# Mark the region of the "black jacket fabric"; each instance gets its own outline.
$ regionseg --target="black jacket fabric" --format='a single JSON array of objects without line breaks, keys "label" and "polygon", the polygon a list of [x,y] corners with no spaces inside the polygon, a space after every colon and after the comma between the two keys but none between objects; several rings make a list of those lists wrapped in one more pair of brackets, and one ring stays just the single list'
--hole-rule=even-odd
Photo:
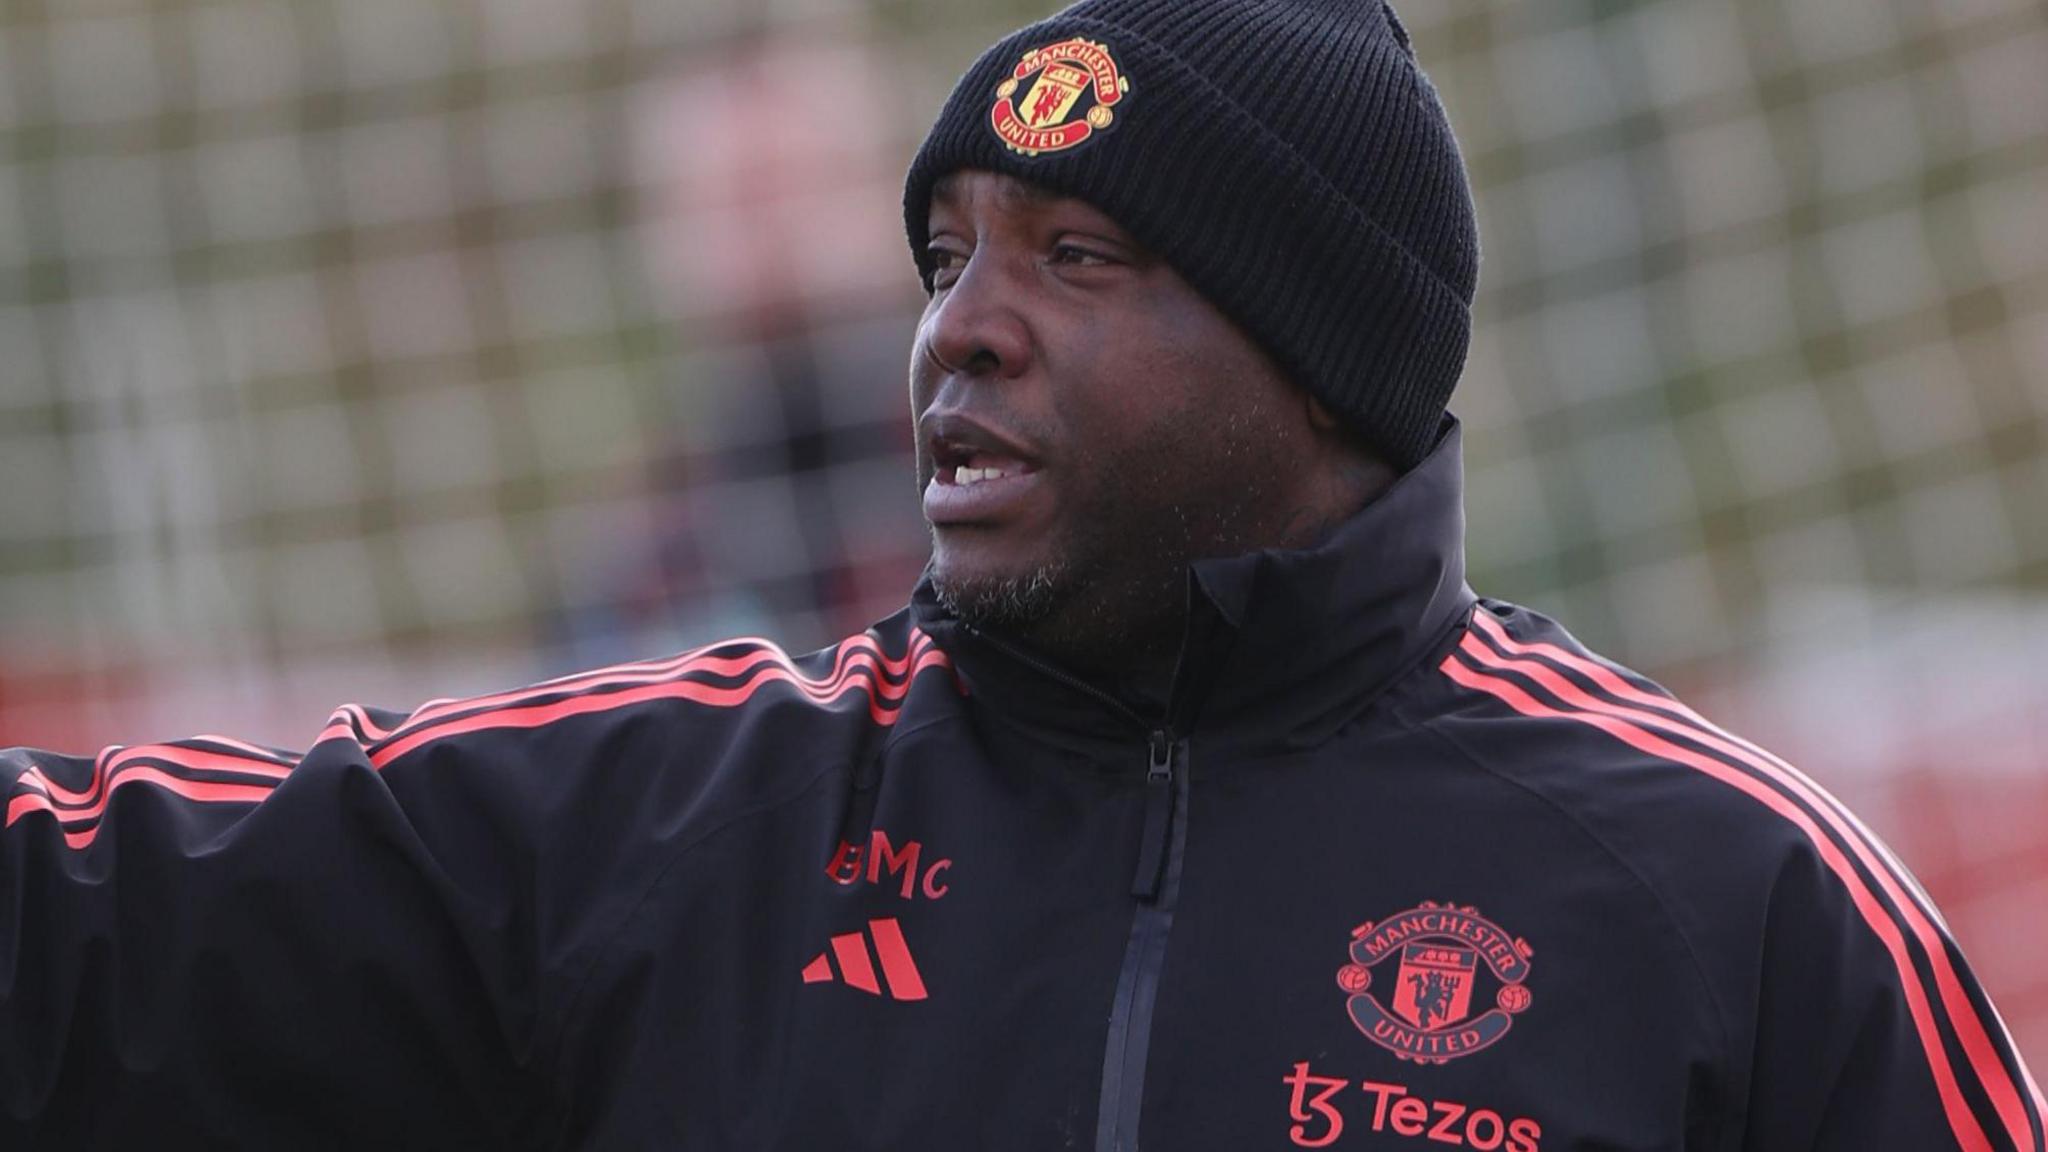
[{"label": "black jacket fabric", "polygon": [[2042,1149],[2039,1093],[1934,910],[1878,840],[1788,764],[1709,724],[1642,678],[1591,655],[1543,616],[1473,595],[1464,584],[1458,434],[1452,428],[1429,458],[1319,549],[1200,563],[1174,695],[1163,707],[1122,699],[946,616],[922,587],[906,611],[830,649],[795,659],[755,639],[399,714],[345,707],[303,756],[210,737],[73,758],[13,750],[0,860],[0,1148],[1148,1149],[1629,1150]]}]

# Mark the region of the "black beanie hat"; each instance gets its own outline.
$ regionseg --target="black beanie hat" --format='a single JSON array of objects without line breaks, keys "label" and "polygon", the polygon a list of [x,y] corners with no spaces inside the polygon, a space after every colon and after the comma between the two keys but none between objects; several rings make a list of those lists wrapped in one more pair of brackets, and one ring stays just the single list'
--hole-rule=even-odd
[{"label": "black beanie hat", "polygon": [[1406,469],[1427,454],[1466,355],[1478,259],[1476,225],[1465,173],[1445,112],[1413,56],[1406,32],[1384,0],[1085,0],[991,47],[961,79],[909,168],[904,206],[909,240],[927,290],[932,286],[927,215],[933,183],[953,170],[980,169],[1008,174],[1101,207],[1253,336],[1292,378],[1344,418],[1396,466]]}]

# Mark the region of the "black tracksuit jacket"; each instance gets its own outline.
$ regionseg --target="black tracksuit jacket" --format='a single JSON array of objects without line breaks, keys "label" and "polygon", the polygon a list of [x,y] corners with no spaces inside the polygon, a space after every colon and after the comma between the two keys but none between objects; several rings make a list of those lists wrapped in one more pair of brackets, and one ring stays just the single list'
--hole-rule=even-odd
[{"label": "black tracksuit jacket", "polygon": [[400,715],[345,707],[303,756],[210,736],[74,759],[25,750],[3,754],[9,801],[0,840],[0,1148],[565,1148],[703,1150],[1385,1150],[2042,1150],[2041,1106],[2024,1066],[1934,910],[1882,845],[1794,768],[1709,724],[1642,678],[1592,656],[1541,615],[1472,595],[1463,581],[1458,435],[1452,428],[1432,456],[1318,549],[1200,563],[1174,695],[1162,708],[1119,699],[945,616],[922,587],[908,610],[833,648],[797,659],[751,639]]}]

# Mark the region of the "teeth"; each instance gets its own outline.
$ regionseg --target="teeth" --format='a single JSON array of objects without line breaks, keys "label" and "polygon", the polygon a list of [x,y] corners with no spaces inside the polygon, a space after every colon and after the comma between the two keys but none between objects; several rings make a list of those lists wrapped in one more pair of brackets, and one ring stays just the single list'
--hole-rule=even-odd
[{"label": "teeth", "polygon": [[959,485],[969,485],[986,480],[1000,478],[1008,474],[1001,469],[995,467],[973,468],[963,466],[956,469],[955,482]]}]

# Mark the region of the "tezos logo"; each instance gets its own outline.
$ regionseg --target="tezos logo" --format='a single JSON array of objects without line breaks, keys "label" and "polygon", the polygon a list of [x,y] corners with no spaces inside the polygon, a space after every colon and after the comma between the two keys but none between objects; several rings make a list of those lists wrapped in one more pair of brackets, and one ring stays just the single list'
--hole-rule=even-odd
[{"label": "tezos logo", "polygon": [[1026,52],[998,88],[990,116],[991,127],[1007,147],[1028,157],[1076,147],[1115,122],[1114,108],[1131,89],[1129,78],[1122,76],[1107,46],[1077,37]]},{"label": "tezos logo", "polygon": [[[1338,985],[1348,994],[1349,1017],[1366,1036],[1403,1059],[1437,1065],[1491,1046],[1509,1031],[1514,1016],[1528,1009],[1533,999],[1525,983],[1534,949],[1479,915],[1477,908],[1427,902],[1377,923],[1368,922],[1354,930],[1350,953],[1352,961],[1337,972]],[[1498,982],[1492,1008],[1475,1017],[1470,1014],[1481,963]],[[1376,997],[1371,991],[1376,979],[1386,980],[1390,969],[1392,985]],[[1398,965],[1386,963],[1398,955]]]}]

